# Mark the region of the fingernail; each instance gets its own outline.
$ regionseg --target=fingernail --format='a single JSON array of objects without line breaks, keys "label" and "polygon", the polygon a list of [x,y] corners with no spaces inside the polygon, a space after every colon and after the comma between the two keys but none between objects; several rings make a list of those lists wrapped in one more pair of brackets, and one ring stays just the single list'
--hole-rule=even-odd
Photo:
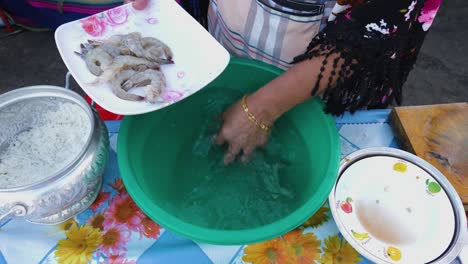
[{"label": "fingernail", "polygon": [[148,0],[142,0],[140,1],[133,1],[133,5],[132,3],[133,8],[138,9],[136,10],[141,10],[145,9],[148,4]]}]

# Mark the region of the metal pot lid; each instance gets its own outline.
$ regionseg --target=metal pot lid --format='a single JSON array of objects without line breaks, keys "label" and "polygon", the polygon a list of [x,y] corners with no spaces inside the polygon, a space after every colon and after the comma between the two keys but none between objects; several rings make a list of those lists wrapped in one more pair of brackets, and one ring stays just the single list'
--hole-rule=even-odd
[{"label": "metal pot lid", "polygon": [[340,231],[349,243],[365,257],[377,263],[448,263],[456,257],[461,250],[466,230],[466,218],[460,198],[452,186],[442,174],[427,162],[414,155],[400,150],[389,148],[371,148],[357,151],[346,157],[341,164],[338,179],[329,197],[331,211]]}]

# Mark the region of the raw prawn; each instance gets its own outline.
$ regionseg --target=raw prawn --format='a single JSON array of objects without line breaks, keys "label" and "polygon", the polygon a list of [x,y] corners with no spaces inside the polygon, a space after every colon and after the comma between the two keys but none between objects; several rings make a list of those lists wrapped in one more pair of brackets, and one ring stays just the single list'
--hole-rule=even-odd
[{"label": "raw prawn", "polygon": [[112,67],[117,67],[132,66],[141,65],[145,65],[149,68],[159,69],[160,65],[158,63],[152,62],[144,58],[141,58],[128,55],[122,55],[114,58]]},{"label": "raw prawn", "polygon": [[144,86],[144,90],[146,95],[146,100],[151,103],[156,103],[163,90],[166,86],[166,80],[164,74],[159,71],[151,69],[147,69],[147,70],[137,73],[131,77],[125,82],[124,82],[122,86],[124,90],[128,90],[135,87],[140,87]]},{"label": "raw prawn", "polygon": [[126,82],[128,80],[133,76],[134,76],[136,72],[135,71],[130,69],[131,70],[126,70],[120,71],[116,74],[114,79],[110,81],[113,93],[118,97],[124,100],[137,101],[145,100],[144,99],[144,97],[137,95],[129,93],[125,90],[122,88],[122,84]]},{"label": "raw prawn", "polygon": [[[134,33],[114,35],[106,39],[96,40],[90,40],[80,45],[81,49],[81,53],[76,52],[85,62],[90,72],[99,77],[89,84],[96,84],[102,82],[107,82],[111,85],[113,93],[118,97],[125,100],[136,101],[140,101],[146,98],[148,102],[154,103],[158,102],[162,91],[166,86],[166,80],[164,74],[160,71],[160,65],[174,63],[172,60],[173,54],[169,46],[157,39],[152,37],[143,37],[137,32],[132,32]],[[142,87],[145,92],[145,97],[127,92],[134,87]]]},{"label": "raw prawn", "polygon": [[83,58],[88,68],[93,75],[99,76],[103,73],[103,69],[101,68],[111,65],[111,64],[113,60],[112,56],[103,49],[98,47],[99,48],[95,48],[89,49],[84,45],[81,45],[81,53],[75,52],[82,58]]},{"label": "raw prawn", "polygon": [[92,40],[88,40],[88,41],[90,48],[96,48],[100,47],[113,57],[115,57],[121,55],[121,50],[119,47],[112,44],[99,41]]},{"label": "raw prawn", "polygon": [[[158,40],[154,38],[150,38],[145,41],[146,46],[142,42],[141,34],[137,32],[133,32],[128,34],[124,39],[124,45],[133,53],[138,57],[142,57],[147,59],[153,61],[157,62],[161,64],[167,64],[172,63],[172,53],[167,45]],[[168,54],[165,59],[159,56],[163,54],[154,54],[145,49],[145,47],[150,48],[150,46],[162,47],[164,54]]]},{"label": "raw prawn", "polygon": [[112,44],[116,46],[122,46],[124,41],[124,37],[127,35],[119,34],[115,34],[117,35],[113,35],[105,40],[103,41],[111,44]]},{"label": "raw prawn", "polygon": [[151,62],[146,59],[127,55],[122,55],[114,58],[112,64],[106,66],[102,68],[104,73],[98,78],[97,82],[102,81],[109,81],[114,78],[115,75],[120,71],[126,69],[133,69],[141,71],[145,70],[149,68],[155,69],[159,69],[160,65],[154,62]]},{"label": "raw prawn", "polygon": [[156,38],[152,37],[145,37],[141,39],[141,40],[143,48],[145,49],[154,48],[152,47],[160,48],[162,49],[167,60],[172,60],[173,55],[171,50],[168,45]]},{"label": "raw prawn", "polygon": [[[134,32],[126,35],[123,40],[123,45],[124,45],[131,50],[130,51],[134,53],[137,57],[142,57],[147,58],[146,52],[143,47],[141,41],[141,34],[136,32]],[[148,59],[152,59],[150,58],[148,58]]]}]

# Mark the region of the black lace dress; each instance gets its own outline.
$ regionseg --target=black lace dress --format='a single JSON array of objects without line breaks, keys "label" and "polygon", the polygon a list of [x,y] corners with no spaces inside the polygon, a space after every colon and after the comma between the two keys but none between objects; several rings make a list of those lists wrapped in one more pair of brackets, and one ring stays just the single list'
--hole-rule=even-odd
[{"label": "black lace dress", "polygon": [[[309,45],[306,52],[293,60],[296,62],[320,56],[324,58],[322,62],[323,66],[317,72],[318,76],[317,81],[311,92],[312,96],[316,96],[319,86],[325,84],[327,88],[322,96],[326,104],[326,111],[333,114],[340,114],[346,111],[353,112],[360,109],[384,108],[395,101],[399,105],[402,100],[402,87],[410,71],[415,63],[418,53],[440,5],[442,0],[364,0],[358,1],[338,1],[350,5],[347,10],[336,15],[336,20],[328,22],[325,29],[314,38]],[[332,71],[324,78],[326,70]]]}]

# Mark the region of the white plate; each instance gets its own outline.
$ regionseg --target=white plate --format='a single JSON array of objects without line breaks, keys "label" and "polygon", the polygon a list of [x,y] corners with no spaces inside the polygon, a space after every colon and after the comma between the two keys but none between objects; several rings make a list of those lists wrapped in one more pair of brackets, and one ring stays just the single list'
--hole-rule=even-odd
[{"label": "white plate", "polygon": [[450,198],[437,180],[425,170],[409,161],[390,156],[381,155],[366,157],[352,162],[341,174],[329,198],[332,214],[342,234],[354,248],[367,258],[377,263],[427,263],[433,261],[443,255],[451,245],[456,231],[456,218]]},{"label": "white plate", "polygon": [[[55,38],[58,49],[65,64],[75,79],[85,92],[98,104],[110,112],[123,115],[131,115],[144,113],[157,110],[188,97],[204,87],[218,76],[225,68],[229,61],[229,53],[194,19],[173,0],[149,0],[149,6],[144,10],[135,10],[131,4],[126,4],[86,18],[61,25],[55,32]],[[103,39],[115,34],[124,34],[139,31],[144,37],[149,36],[158,38],[169,45],[174,54],[174,65],[162,65],[162,70],[166,77],[168,86],[162,96],[163,102],[154,104],[146,102],[135,102],[123,100],[115,96],[107,83],[96,85],[89,84],[97,77],[90,73],[82,59],[73,52],[80,51],[80,43],[85,43],[91,39]],[[143,95],[142,90],[133,92]]]}]

